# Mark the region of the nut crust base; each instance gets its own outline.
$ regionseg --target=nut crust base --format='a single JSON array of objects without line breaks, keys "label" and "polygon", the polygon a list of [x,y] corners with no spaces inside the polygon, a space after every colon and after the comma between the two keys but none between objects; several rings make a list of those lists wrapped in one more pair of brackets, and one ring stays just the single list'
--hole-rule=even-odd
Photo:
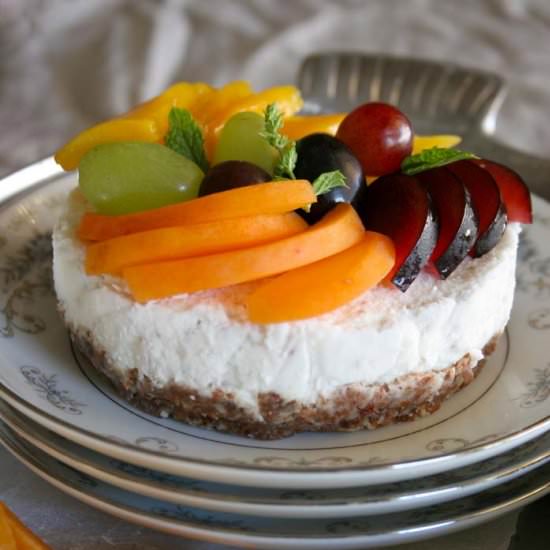
[{"label": "nut crust base", "polygon": [[484,358],[477,363],[468,354],[444,370],[407,374],[399,377],[389,383],[370,385],[355,383],[341,386],[327,397],[320,397],[316,402],[304,404],[294,400],[287,401],[274,392],[258,394],[259,417],[252,412],[236,404],[233,394],[220,388],[207,395],[199,393],[193,388],[175,383],[156,388],[147,376],[141,376],[137,369],[121,372],[112,363],[106,351],[97,346],[90,332],[69,328],[70,337],[76,349],[99,371],[107,376],[120,396],[131,404],[152,415],[171,418],[196,426],[263,440],[279,439],[301,432],[329,432],[374,429],[399,422],[410,421],[437,411],[444,400],[470,383],[479,373],[485,362],[485,358],[494,351],[500,334],[493,337],[483,349]]}]

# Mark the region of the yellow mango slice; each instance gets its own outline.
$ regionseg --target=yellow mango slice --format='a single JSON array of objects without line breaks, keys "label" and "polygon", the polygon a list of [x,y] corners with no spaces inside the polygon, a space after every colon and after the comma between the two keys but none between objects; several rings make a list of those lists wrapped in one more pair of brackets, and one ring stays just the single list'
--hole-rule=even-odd
[{"label": "yellow mango slice", "polygon": [[447,148],[455,147],[457,145],[462,141],[461,137],[456,135],[415,135],[413,143],[413,150],[411,154],[417,154],[426,149],[429,149],[434,147]]},{"label": "yellow mango slice", "polygon": [[276,103],[283,116],[288,117],[294,114],[302,108],[303,102],[299,90],[293,85],[273,87],[247,97],[242,98],[229,105],[227,110],[216,120],[210,121],[209,125],[213,126],[217,130],[221,129],[224,123],[236,113],[246,111],[262,113],[270,103]]},{"label": "yellow mango slice", "polygon": [[182,82],[173,85],[158,96],[137,106],[124,115],[123,118],[140,119],[151,119],[155,121],[160,134],[164,136],[168,130],[168,114],[173,107],[185,108],[191,110],[204,98],[209,98],[214,91],[212,87],[204,83],[192,83]]},{"label": "yellow mango slice", "polygon": [[347,113],[336,113],[332,114],[327,114],[307,116],[291,116],[285,119],[281,132],[289,138],[293,140],[298,140],[307,135],[314,133],[326,133],[334,136],[341,122],[345,117]]},{"label": "yellow mango slice", "polygon": [[114,119],[99,124],[88,129],[79,134],[58,151],[55,155],[56,162],[62,166],[64,170],[73,170],[77,168],[83,155],[94,147],[103,143],[129,141],[152,142],[158,142],[162,137],[155,122],[147,119]]},{"label": "yellow mango slice", "polygon": [[205,83],[190,83],[182,82],[174,85],[158,96],[136,107],[120,117],[103,122],[80,133],[57,152],[54,159],[66,170],[72,170],[77,168],[81,158],[87,151],[97,145],[110,142],[125,141],[161,142],[168,129],[168,114],[172,107],[187,108],[193,112],[193,107],[201,97],[210,95],[213,89]]},{"label": "yellow mango slice", "polygon": [[229,107],[233,103],[253,95],[254,93],[249,83],[245,81],[233,81],[216,90],[213,90],[211,94],[200,98],[193,107],[193,114],[196,120],[203,126],[208,126],[214,120],[218,119]]}]

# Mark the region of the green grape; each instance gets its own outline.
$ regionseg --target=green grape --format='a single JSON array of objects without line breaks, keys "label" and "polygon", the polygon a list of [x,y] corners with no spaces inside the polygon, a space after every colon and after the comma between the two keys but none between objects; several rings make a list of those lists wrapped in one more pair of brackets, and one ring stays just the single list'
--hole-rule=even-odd
[{"label": "green grape", "polygon": [[234,160],[250,162],[264,169],[268,174],[273,174],[274,167],[278,159],[278,153],[261,134],[264,130],[264,119],[261,115],[251,112],[241,112],[230,118],[221,131],[214,155],[214,165],[225,161]]},{"label": "green grape", "polygon": [[79,184],[81,191],[99,213],[111,215],[118,215],[151,209],[196,198],[204,174],[196,164],[161,144],[136,142],[120,142],[99,145],[89,151],[82,159],[79,166]]}]

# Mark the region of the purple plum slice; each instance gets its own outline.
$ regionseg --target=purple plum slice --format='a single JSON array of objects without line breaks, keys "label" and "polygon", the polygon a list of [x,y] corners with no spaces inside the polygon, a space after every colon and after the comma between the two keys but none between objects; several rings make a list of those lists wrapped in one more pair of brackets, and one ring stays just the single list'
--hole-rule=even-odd
[{"label": "purple plum slice", "polygon": [[479,228],[478,237],[471,252],[472,256],[478,257],[487,253],[500,241],[507,224],[506,208],[502,200],[498,185],[488,171],[467,160],[461,160],[445,166],[458,177],[468,190],[479,221]]},{"label": "purple plum slice", "polygon": [[356,207],[366,229],[383,233],[393,240],[396,251],[396,263],[389,277],[394,285],[404,292],[416,278],[431,256],[436,245],[438,236],[438,224],[430,196],[425,187],[416,177],[396,173],[378,178],[370,185],[361,202]]},{"label": "purple plum slice", "polygon": [[514,171],[508,167],[498,163],[484,159],[479,159],[470,161],[489,172],[497,184],[501,193],[502,199],[506,206],[508,221],[530,224],[533,222],[531,198],[529,189],[521,177]]},{"label": "purple plum slice", "polygon": [[439,237],[431,259],[440,275],[444,279],[448,277],[466,257],[476,241],[478,234],[478,219],[471,202],[470,193],[464,185],[451,171],[444,167],[440,167],[417,174],[418,179],[425,185],[431,197],[439,222]]}]

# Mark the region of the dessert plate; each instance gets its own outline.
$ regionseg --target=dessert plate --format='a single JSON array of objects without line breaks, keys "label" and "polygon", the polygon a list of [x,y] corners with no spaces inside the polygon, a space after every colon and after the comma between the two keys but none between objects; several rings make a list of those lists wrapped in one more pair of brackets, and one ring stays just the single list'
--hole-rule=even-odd
[{"label": "dessert plate", "polygon": [[272,490],[217,484],[179,477],[136,466],[96,453],[67,440],[31,421],[0,401],[0,419],[20,437],[52,457],[75,469],[121,489],[168,502],[215,511],[277,518],[329,518],[373,515],[397,512],[432,505],[481,492],[521,476],[550,462],[550,432],[502,454],[466,467],[422,478],[368,487],[326,490]]},{"label": "dessert plate", "polygon": [[546,354],[550,325],[550,258],[547,244],[550,239],[550,204],[534,197],[535,223],[524,230],[519,262],[517,293],[508,333],[475,382],[453,397],[437,413],[417,421],[368,432],[329,434],[305,434],[278,441],[262,442],[217,433],[146,415],[117,398],[103,378],[72,352],[65,330],[58,314],[51,284],[51,250],[49,234],[67,193],[75,184],[75,175],[61,173],[49,158],[0,181],[0,396],[12,406],[43,426],[81,445],[126,462],[182,476],[257,487],[330,488],[385,483],[425,476],[464,466],[503,453],[547,431],[550,427],[550,365]]},{"label": "dessert plate", "polygon": [[338,549],[369,548],[428,538],[475,525],[492,519],[542,496],[550,491],[550,479],[536,471],[482,493],[448,503],[421,508],[406,512],[368,517],[329,519],[254,518],[242,515],[210,512],[165,502],[121,490],[67,466],[20,439],[4,425],[0,425],[0,439],[6,448],[38,475],[61,490],[88,504],[125,520],[177,535],[226,544],[264,548]]}]

